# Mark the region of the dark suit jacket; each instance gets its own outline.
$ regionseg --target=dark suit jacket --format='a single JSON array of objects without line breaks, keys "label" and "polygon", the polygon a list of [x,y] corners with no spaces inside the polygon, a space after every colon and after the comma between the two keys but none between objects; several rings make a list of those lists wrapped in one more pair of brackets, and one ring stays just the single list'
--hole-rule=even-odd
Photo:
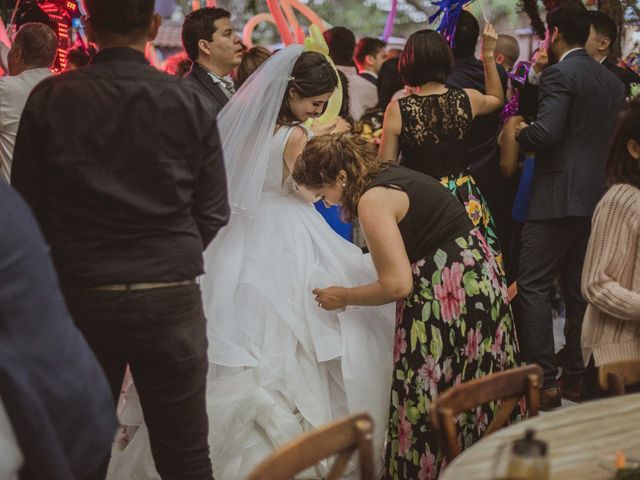
[{"label": "dark suit jacket", "polygon": [[[498,164],[499,160],[499,149],[497,143],[497,139],[502,123],[499,110],[488,115],[478,116],[472,121],[469,139],[471,171],[485,196],[492,196],[491,190],[496,184],[500,177]],[[447,79],[446,83],[448,87],[461,88],[472,88],[485,93],[485,80],[483,63],[475,57],[456,59],[453,70]],[[508,78],[506,71],[498,64],[498,69],[504,92],[506,93]]]},{"label": "dark suit jacket", "polygon": [[635,83],[640,83],[640,77],[630,70],[622,68],[611,62],[606,58],[602,63],[606,68],[617,76],[623,83],[625,87],[627,98],[631,92],[631,85]]},{"label": "dark suit jacket", "polygon": [[219,86],[215,83],[206,70],[194,61],[191,68],[184,78],[190,81],[204,92],[206,92],[208,98],[210,98],[218,112],[225,106],[229,99]]},{"label": "dark suit jacket", "polygon": [[69,480],[89,477],[108,456],[117,426],[113,399],[103,372],[81,333],[73,323],[62,296],[47,245],[29,208],[16,192],[4,182],[0,182],[0,223],[3,227],[0,237],[0,394],[25,460],[21,475],[23,479]]},{"label": "dark suit jacket", "polygon": [[536,152],[536,159],[529,214],[529,220],[546,220],[570,216],[589,217],[606,189],[605,165],[608,149],[617,115],[621,109],[625,98],[624,86],[614,75],[580,49],[571,53],[561,62],[546,69],[541,76],[537,119],[532,125],[522,130],[519,136],[520,145],[526,150]]}]

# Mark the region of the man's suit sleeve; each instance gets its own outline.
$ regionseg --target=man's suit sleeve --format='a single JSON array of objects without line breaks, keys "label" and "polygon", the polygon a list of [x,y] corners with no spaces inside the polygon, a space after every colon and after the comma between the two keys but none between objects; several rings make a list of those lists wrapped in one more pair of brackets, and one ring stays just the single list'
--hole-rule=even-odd
[{"label": "man's suit sleeve", "polygon": [[544,71],[541,81],[538,105],[538,114],[534,123],[521,131],[518,139],[522,147],[526,150],[543,150],[551,147],[561,140],[571,100],[571,93],[569,80],[559,68],[550,68]]}]

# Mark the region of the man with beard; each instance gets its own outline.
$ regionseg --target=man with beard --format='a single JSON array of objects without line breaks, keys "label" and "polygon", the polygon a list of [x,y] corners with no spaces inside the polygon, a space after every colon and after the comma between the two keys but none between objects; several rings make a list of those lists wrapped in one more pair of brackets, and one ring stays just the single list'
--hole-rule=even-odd
[{"label": "man with beard", "polygon": [[555,361],[553,327],[549,295],[556,273],[560,273],[567,310],[565,333],[566,343],[563,368],[562,395],[574,401],[579,401],[584,366],[581,358],[580,341],[581,325],[586,305],[580,291],[580,279],[590,231],[591,216],[606,187],[605,169],[607,149],[617,116],[624,99],[624,87],[614,75],[591,58],[583,48],[589,35],[590,21],[586,10],[580,2],[569,2],[550,12],[547,18],[550,61],[553,65],[545,69],[541,75],[537,118],[531,125],[522,123],[517,130],[516,137],[525,151],[535,151],[536,159],[528,219],[522,231],[522,244],[517,279],[524,340],[527,344],[527,362],[541,364],[545,374],[541,398],[541,409],[549,409],[560,405],[561,393],[556,378],[558,370]]}]

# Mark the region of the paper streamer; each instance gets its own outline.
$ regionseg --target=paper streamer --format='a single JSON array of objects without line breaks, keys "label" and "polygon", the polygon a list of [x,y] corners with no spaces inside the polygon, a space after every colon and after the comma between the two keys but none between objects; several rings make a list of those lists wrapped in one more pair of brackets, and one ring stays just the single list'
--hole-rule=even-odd
[{"label": "paper streamer", "polygon": [[437,6],[438,10],[429,19],[429,23],[433,23],[437,17],[442,16],[440,23],[436,30],[441,33],[443,37],[447,40],[452,47],[454,47],[456,26],[461,12],[464,7],[475,0],[432,0],[432,5]]},{"label": "paper streamer", "polygon": [[386,21],[383,33],[382,40],[386,42],[391,37],[393,30],[395,21],[397,14],[397,0],[392,0],[391,10],[390,10],[388,15]]}]

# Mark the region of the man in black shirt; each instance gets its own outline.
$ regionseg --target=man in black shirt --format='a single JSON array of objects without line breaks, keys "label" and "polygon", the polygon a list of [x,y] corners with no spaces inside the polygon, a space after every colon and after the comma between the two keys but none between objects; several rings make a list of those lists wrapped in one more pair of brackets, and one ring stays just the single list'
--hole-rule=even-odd
[{"label": "man in black shirt", "polygon": [[229,211],[221,146],[210,101],[189,83],[155,70],[144,60],[144,46],[157,32],[161,20],[153,14],[154,0],[86,0],[88,36],[100,49],[89,66],[48,79],[37,86],[26,104],[16,142],[12,183],[31,206],[48,241],[70,313],[92,347],[107,376],[115,401],[119,393],[126,365],[130,366],[141,400],[157,470],[163,479],[212,479],[212,471],[207,440],[208,424],[205,407],[206,374],[208,366],[206,328],[200,292],[194,278],[203,273],[202,251],[228,221]]}]

